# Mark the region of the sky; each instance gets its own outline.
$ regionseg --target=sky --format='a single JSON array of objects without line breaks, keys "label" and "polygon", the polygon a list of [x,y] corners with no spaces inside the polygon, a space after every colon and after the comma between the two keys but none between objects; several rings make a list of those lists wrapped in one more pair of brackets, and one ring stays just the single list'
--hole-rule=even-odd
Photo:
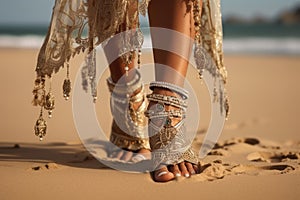
[{"label": "sky", "polygon": [[[55,0],[0,0],[0,24],[47,24],[50,20],[52,8],[54,4]],[[245,18],[249,18],[255,16],[263,16],[271,18],[279,14],[281,11],[293,8],[296,5],[300,5],[300,0],[221,0],[222,4],[222,11],[224,17],[232,15],[239,16]]]}]

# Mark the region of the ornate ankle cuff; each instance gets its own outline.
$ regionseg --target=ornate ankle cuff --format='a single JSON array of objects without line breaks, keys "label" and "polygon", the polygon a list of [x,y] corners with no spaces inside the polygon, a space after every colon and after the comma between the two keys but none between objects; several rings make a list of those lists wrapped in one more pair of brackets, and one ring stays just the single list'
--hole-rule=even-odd
[{"label": "ornate ankle cuff", "polygon": [[[120,148],[126,149],[134,151],[141,149],[150,149],[149,141],[146,129],[147,120],[144,114],[147,108],[147,100],[144,93],[144,87],[141,81],[141,77],[138,71],[134,77],[133,80],[125,84],[116,84],[112,82],[111,78],[107,79],[108,86],[111,93],[111,111],[113,116],[113,120],[110,139],[111,142]],[[137,104],[140,104],[138,108],[133,107]]]},{"label": "ornate ankle cuff", "polygon": [[155,82],[151,82],[149,88],[153,91],[154,88],[162,88],[170,90],[173,92],[174,92],[180,95],[184,100],[187,99],[188,99],[189,95],[188,91],[183,88],[180,87],[176,85],[166,82],[158,81],[153,81]]},{"label": "ornate ankle cuff", "polygon": [[141,88],[143,84],[141,80],[141,75],[137,70],[136,73],[133,79],[129,82],[123,84],[119,83],[114,83],[111,78],[111,77],[107,79],[107,84],[111,93],[115,95],[122,96],[128,96],[128,95],[132,96],[132,94],[140,88]]},{"label": "ornate ankle cuff", "polygon": [[[155,168],[161,164],[170,165],[179,163],[183,161],[187,161],[198,165],[198,159],[196,155],[190,147],[192,142],[186,134],[185,122],[187,105],[185,100],[173,96],[169,96],[158,94],[151,94],[147,96],[148,100],[156,103],[145,113],[149,120],[149,128],[150,144],[152,152],[152,158],[154,162]],[[174,125],[172,123],[172,119],[177,119],[178,123]],[[166,106],[169,106],[167,111]],[[171,105],[174,108],[170,108]]]}]

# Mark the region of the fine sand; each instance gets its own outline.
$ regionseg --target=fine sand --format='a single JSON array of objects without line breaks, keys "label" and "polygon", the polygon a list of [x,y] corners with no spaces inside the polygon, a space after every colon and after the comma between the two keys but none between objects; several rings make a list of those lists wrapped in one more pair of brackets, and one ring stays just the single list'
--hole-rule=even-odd
[{"label": "fine sand", "polygon": [[[76,131],[72,116],[72,101],[65,102],[61,94],[61,84],[66,73],[64,69],[53,79],[53,89],[56,96],[56,107],[52,119],[48,121],[48,133],[43,142],[39,142],[33,131],[33,126],[39,114],[39,109],[31,105],[32,96],[31,92],[35,75],[34,71],[38,50],[1,49],[0,54],[1,71],[0,88],[1,93],[0,110],[1,127],[0,140],[0,199],[103,199],[232,199],[299,199],[300,191],[300,125],[299,121],[300,111],[300,86],[299,82],[300,66],[300,58],[295,56],[267,55],[226,55],[225,59],[229,74],[227,89],[230,97],[231,115],[215,148],[201,162],[203,172],[188,179],[183,178],[164,184],[154,182],[148,173],[130,173],[122,172],[108,168],[93,158],[83,146]],[[205,102],[209,98],[191,69],[188,78],[195,89],[201,91],[197,93],[201,106],[201,122],[194,144],[195,148],[199,148],[209,122],[209,109]],[[101,83],[99,87],[99,99],[96,106],[100,124],[105,132],[109,132],[111,120],[108,104],[108,92],[105,85]],[[71,62],[71,76],[73,81],[83,57],[79,56]]]}]

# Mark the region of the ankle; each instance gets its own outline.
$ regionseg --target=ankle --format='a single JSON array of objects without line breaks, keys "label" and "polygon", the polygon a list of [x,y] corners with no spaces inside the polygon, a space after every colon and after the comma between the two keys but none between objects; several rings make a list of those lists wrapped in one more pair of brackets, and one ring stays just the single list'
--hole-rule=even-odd
[{"label": "ankle", "polygon": [[169,96],[174,96],[180,98],[184,100],[188,99],[189,95],[189,92],[183,88],[177,85],[175,85],[171,83],[159,81],[153,81],[155,82],[151,82],[149,87],[153,92],[153,93],[157,94],[161,94]]},{"label": "ankle", "polygon": [[[187,107],[187,102],[180,97],[178,97],[179,95],[171,91],[169,91],[164,89],[160,89],[158,90],[157,90],[151,94],[147,95],[148,101],[149,99],[149,104],[147,110],[146,115],[149,119],[150,125],[152,122],[155,126],[160,127],[164,126],[166,127],[171,126],[176,127],[174,126],[185,118],[186,109]],[[160,93],[155,93],[158,92]]]},{"label": "ankle", "polygon": [[107,84],[111,93],[114,95],[121,97],[130,97],[135,95],[139,93],[143,88],[143,84],[141,80],[141,75],[137,70],[134,74],[134,76],[129,80],[131,81],[122,81],[114,82],[111,76],[107,80]]},{"label": "ankle", "polygon": [[179,97],[179,95],[175,92],[168,89],[156,87],[157,88],[153,88],[153,94],[159,94],[169,96]]}]

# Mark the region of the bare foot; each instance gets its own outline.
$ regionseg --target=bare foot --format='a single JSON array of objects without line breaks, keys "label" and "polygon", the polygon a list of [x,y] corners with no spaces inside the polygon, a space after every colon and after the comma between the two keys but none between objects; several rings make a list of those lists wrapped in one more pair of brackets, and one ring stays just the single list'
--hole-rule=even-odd
[{"label": "bare foot", "polygon": [[181,162],[181,163],[174,165],[167,166],[163,166],[159,169],[153,172],[153,175],[154,181],[159,182],[167,182],[172,180],[176,178],[176,177],[180,177],[182,176],[188,178],[193,175],[199,173],[199,168],[197,165],[187,162]]},{"label": "bare foot", "polygon": [[134,152],[129,150],[122,150],[113,152],[108,156],[111,158],[113,158],[121,160],[126,162],[130,161],[135,162],[140,162],[144,160],[150,160],[151,158],[151,154],[150,150],[146,149],[141,149],[136,152],[138,154],[134,154]]}]

